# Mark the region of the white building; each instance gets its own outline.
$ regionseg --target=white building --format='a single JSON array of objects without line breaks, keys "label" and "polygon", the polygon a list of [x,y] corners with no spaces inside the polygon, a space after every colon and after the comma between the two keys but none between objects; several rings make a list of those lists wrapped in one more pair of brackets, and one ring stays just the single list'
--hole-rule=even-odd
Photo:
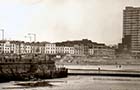
[{"label": "white building", "polygon": [[28,43],[28,42],[24,44],[25,46],[25,53],[28,54],[26,53],[31,53],[32,50],[31,43]]},{"label": "white building", "polygon": [[22,54],[26,54],[25,42],[24,44],[24,42],[20,42],[20,48],[19,53]]},{"label": "white building", "polygon": [[0,53],[4,53],[4,45],[5,41],[0,41]]},{"label": "white building", "polygon": [[45,53],[48,54],[56,54],[56,44],[52,43],[46,43],[45,46]]},{"label": "white building", "polygon": [[4,53],[12,53],[10,52],[11,50],[11,46],[9,41],[5,41],[4,46]]},{"label": "white building", "polygon": [[40,43],[39,48],[39,53],[44,54],[45,52],[45,44],[44,43]]},{"label": "white building", "polygon": [[93,49],[95,48],[90,48],[89,51],[89,55],[94,55],[95,50]]},{"label": "white building", "polygon": [[18,41],[10,41],[10,47],[11,45],[10,49],[10,53],[12,53],[19,54],[20,50],[19,52],[20,48],[20,42]]},{"label": "white building", "polygon": [[57,46],[56,49],[56,53],[59,54],[64,54],[64,47],[62,46]]},{"label": "white building", "polygon": [[44,43],[36,42],[38,43],[33,43],[31,44],[32,48],[32,53],[44,54],[45,52],[45,44]]},{"label": "white building", "polygon": [[64,49],[64,53],[69,54],[74,54],[74,47],[66,47],[65,45]]},{"label": "white building", "polygon": [[56,53],[59,54],[74,54],[74,47],[62,46],[57,46],[56,49]]}]

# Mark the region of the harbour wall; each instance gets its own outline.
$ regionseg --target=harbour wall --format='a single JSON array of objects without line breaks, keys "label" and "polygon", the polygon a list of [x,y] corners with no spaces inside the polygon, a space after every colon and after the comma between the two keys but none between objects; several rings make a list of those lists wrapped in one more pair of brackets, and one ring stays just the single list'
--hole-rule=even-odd
[{"label": "harbour wall", "polygon": [[109,70],[101,69],[97,68],[99,69],[68,69],[68,75],[81,75],[96,76],[112,76],[127,77],[140,77],[140,71],[126,70]]}]

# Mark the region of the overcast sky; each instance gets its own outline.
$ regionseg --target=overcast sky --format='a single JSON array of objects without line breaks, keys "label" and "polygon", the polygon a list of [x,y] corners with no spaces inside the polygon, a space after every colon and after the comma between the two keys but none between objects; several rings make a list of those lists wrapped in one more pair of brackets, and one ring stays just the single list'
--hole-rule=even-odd
[{"label": "overcast sky", "polygon": [[[24,40],[28,41],[30,39],[23,37],[29,33],[33,33],[37,34],[37,41],[48,41],[52,42],[70,40],[79,40],[85,38],[89,39],[93,41],[102,42],[108,44],[115,44],[119,42],[121,42],[122,34],[122,21],[123,9],[127,6],[140,6],[140,0],[0,0],[0,28],[5,30],[5,38],[8,39],[20,40]],[[0,35],[0,40],[1,38],[1,33]]]}]

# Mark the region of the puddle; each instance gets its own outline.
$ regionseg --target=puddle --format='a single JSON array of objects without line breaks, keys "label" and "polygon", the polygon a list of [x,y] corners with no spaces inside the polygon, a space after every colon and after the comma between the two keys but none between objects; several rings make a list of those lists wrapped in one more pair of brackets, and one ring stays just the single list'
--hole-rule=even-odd
[{"label": "puddle", "polygon": [[54,86],[47,81],[39,81],[37,82],[30,82],[26,83],[28,82],[24,83],[18,83],[14,85],[18,85],[28,87],[42,87],[46,86],[50,87]]}]

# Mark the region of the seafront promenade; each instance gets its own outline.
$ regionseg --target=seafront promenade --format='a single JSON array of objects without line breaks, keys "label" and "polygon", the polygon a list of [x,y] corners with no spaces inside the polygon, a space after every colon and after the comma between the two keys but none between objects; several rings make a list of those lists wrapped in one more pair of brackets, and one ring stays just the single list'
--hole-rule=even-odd
[{"label": "seafront promenade", "polygon": [[67,69],[68,67],[68,75],[92,75],[107,76],[122,76],[126,77],[124,76],[131,77],[140,77],[140,66],[138,65],[64,65]]}]

